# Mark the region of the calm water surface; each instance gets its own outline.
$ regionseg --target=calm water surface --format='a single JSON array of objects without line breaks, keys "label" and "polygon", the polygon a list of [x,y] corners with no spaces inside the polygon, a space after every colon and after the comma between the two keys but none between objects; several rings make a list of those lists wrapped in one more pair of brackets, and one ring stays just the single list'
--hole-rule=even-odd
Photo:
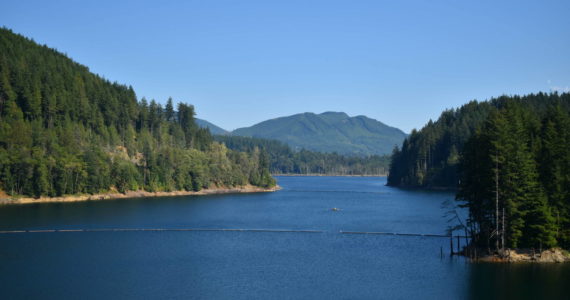
[{"label": "calm water surface", "polygon": [[[449,240],[444,238],[397,236],[340,234],[339,231],[370,231],[443,234],[447,226],[443,202],[454,199],[451,193],[409,191],[386,187],[384,178],[312,177],[279,177],[278,182],[284,189],[274,193],[138,199],[11,206],[0,207],[0,230],[132,228],[225,228],[322,230],[322,233],[223,232],[212,231],[20,233],[0,234],[0,299],[82,299],[118,298],[225,299],[506,299],[567,299],[570,294],[570,267],[566,265],[509,265],[471,264],[458,257],[448,258]],[[442,247],[447,257],[439,257]],[[332,207],[341,208],[338,212],[330,211]]]}]

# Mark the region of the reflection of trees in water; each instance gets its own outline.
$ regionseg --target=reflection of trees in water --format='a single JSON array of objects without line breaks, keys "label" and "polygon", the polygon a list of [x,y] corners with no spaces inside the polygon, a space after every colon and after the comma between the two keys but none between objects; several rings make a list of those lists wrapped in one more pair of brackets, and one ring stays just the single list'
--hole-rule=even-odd
[{"label": "reflection of trees in water", "polygon": [[532,263],[510,264],[474,263],[469,266],[468,281],[468,295],[464,298],[475,299],[568,299],[570,292],[570,264],[540,264]]}]

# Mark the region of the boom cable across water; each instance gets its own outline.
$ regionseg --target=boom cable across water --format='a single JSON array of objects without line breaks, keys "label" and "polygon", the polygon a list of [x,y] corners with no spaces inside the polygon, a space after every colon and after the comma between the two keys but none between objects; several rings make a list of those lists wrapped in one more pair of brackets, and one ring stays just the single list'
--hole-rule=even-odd
[{"label": "boom cable across water", "polygon": [[[325,230],[303,229],[262,229],[256,228],[252,229],[234,228],[73,228],[71,229],[43,229],[21,230],[0,230],[0,234],[34,233],[58,233],[81,232],[186,232],[261,232],[284,233],[325,233],[329,232]],[[347,231],[339,230],[338,234],[382,235],[405,236],[432,237],[445,238],[449,238],[451,235],[416,233],[408,233],[361,231]]]}]

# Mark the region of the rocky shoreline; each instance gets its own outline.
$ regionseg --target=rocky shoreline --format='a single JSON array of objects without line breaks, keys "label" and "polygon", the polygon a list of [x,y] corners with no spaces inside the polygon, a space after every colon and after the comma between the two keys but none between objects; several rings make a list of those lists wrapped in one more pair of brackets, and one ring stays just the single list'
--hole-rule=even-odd
[{"label": "rocky shoreline", "polygon": [[501,263],[561,263],[570,262],[570,253],[560,248],[553,248],[551,249],[543,250],[542,252],[529,249],[507,249],[502,254],[496,253],[471,260],[478,262]]},{"label": "rocky shoreline", "polygon": [[270,188],[263,188],[250,185],[227,188],[226,187],[205,189],[198,191],[182,191],[160,192],[150,192],[142,190],[138,191],[129,191],[125,193],[113,192],[110,193],[77,195],[69,195],[58,197],[42,197],[38,198],[24,197],[20,197],[0,198],[0,205],[24,204],[43,203],[66,202],[94,201],[133,198],[152,197],[179,196],[204,195],[243,193],[250,193],[273,192],[281,189],[281,187],[277,186]]}]

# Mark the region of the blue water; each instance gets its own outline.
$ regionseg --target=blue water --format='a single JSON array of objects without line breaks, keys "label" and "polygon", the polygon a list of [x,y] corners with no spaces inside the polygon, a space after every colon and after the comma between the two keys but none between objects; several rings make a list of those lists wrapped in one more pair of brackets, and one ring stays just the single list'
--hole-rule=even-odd
[{"label": "blue water", "polygon": [[[228,299],[457,299],[523,298],[562,299],[570,293],[570,268],[565,265],[506,265],[472,264],[459,257],[449,258],[449,240],[445,238],[402,236],[340,234],[339,231],[373,231],[411,233],[444,234],[447,227],[446,203],[453,199],[452,193],[411,191],[386,187],[384,178],[329,177],[279,177],[278,182],[284,189],[274,193],[134,199],[69,203],[38,204],[0,207],[0,230],[132,228],[219,228],[319,230],[323,233],[266,232],[175,231],[16,233],[0,234],[0,299],[88,299],[113,298]],[[445,254],[444,259],[439,255],[442,248]],[[330,211],[335,206],[341,211]]]}]

